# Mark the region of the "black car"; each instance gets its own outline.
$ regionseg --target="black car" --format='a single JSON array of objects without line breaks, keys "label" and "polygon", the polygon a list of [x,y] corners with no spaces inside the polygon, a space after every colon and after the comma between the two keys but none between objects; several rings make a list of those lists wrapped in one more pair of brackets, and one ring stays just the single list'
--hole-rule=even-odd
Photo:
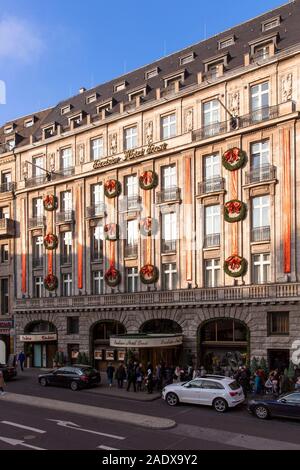
[{"label": "black car", "polygon": [[4,380],[7,381],[17,376],[17,368],[14,366],[10,366],[6,364],[0,364],[0,370],[2,371]]},{"label": "black car", "polygon": [[64,387],[70,387],[73,391],[95,385],[99,384],[101,380],[100,373],[96,370],[90,366],[73,365],[56,369],[49,372],[45,374],[39,375],[38,379],[40,384],[43,386],[52,385]]},{"label": "black car", "polygon": [[274,416],[279,417],[296,418],[300,419],[300,392],[292,392],[281,396],[277,399],[257,399],[249,401],[248,406],[248,410],[253,414],[260,419],[265,419],[270,418]]}]

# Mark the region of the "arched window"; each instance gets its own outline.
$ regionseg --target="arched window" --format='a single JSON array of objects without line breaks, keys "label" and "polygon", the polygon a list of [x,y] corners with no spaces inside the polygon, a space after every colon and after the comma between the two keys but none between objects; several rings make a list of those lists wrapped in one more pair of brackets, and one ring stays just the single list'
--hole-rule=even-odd
[{"label": "arched window", "polygon": [[182,329],[178,323],[172,320],[168,319],[155,319],[147,321],[141,326],[140,331],[142,333],[152,333],[171,334],[182,333]]},{"label": "arched window", "polygon": [[93,338],[94,340],[98,340],[109,341],[110,336],[114,335],[118,335],[125,334],[126,330],[123,324],[117,321],[104,321],[96,324],[93,329]]},{"label": "arched window", "polygon": [[45,321],[41,320],[43,321],[38,321],[32,322],[27,325],[26,326],[24,330],[25,333],[40,333],[38,332],[47,333],[56,333],[56,327],[51,322]]},{"label": "arched window", "polygon": [[201,329],[201,336],[200,334],[201,343],[212,343],[229,342],[233,343],[246,342],[248,329],[243,323],[237,320],[233,319],[215,319],[217,320],[212,320],[204,324]]}]

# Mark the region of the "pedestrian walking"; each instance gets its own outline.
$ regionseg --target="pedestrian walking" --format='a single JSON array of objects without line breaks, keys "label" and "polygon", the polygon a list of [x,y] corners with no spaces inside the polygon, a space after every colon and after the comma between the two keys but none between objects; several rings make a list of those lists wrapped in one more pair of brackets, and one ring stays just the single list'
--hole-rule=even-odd
[{"label": "pedestrian walking", "polygon": [[118,388],[123,388],[123,383],[126,377],[126,371],[123,363],[120,363],[118,368],[117,369],[115,376],[117,380],[118,386]]},{"label": "pedestrian walking", "polygon": [[4,389],[5,385],[3,373],[0,369],[0,391],[1,395],[4,395],[5,393]]},{"label": "pedestrian walking", "polygon": [[256,395],[260,395],[262,391],[262,385],[263,387],[262,380],[261,376],[259,372],[260,371],[256,371],[255,377],[254,380],[254,392]]},{"label": "pedestrian walking", "polygon": [[131,360],[130,362],[127,369],[127,391],[129,391],[131,386],[131,384],[133,384],[134,392],[136,392],[136,369],[135,365]]},{"label": "pedestrian walking", "polygon": [[136,377],[137,391],[142,391],[142,386],[144,377],[144,373],[142,364],[141,363],[137,366],[136,371]]},{"label": "pedestrian walking", "polygon": [[18,356],[18,360],[20,364],[21,370],[24,371],[24,365],[26,357],[23,351],[21,351]]},{"label": "pedestrian walking", "polygon": [[146,381],[148,394],[152,394],[153,390],[153,373],[152,368],[150,363],[149,362],[147,370],[147,374]]},{"label": "pedestrian walking", "polygon": [[114,374],[115,370],[115,369],[112,364],[113,363],[109,363],[107,369],[107,377],[110,389],[112,387]]}]

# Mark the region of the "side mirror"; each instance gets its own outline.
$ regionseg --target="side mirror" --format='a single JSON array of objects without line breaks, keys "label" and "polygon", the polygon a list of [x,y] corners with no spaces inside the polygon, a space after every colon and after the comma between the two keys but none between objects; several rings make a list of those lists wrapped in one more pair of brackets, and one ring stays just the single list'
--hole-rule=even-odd
[{"label": "side mirror", "polygon": [[280,401],[278,402],[285,403],[288,401],[284,398],[283,398],[279,400]]}]

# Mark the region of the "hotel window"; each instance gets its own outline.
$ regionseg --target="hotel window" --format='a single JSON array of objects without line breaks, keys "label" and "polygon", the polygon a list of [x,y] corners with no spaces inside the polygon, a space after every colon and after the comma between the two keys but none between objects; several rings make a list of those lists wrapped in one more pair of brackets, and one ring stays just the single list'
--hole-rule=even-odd
[{"label": "hotel window", "polygon": [[6,207],[0,207],[0,219],[9,219],[10,217],[10,211],[8,206],[4,206]]},{"label": "hotel window", "polygon": [[265,82],[251,87],[251,106],[250,106],[252,114],[252,120],[259,121],[268,117],[269,113],[269,82]]},{"label": "hotel window", "polygon": [[270,240],[270,197],[267,195],[265,196],[256,197],[252,199],[252,241],[256,242]]},{"label": "hotel window", "polygon": [[43,240],[43,236],[34,236],[32,240],[33,244],[32,248],[33,252],[33,267],[35,268],[39,268],[43,266],[43,246],[44,248]]},{"label": "hotel window", "polygon": [[161,117],[161,136],[163,140],[166,139],[171,138],[176,136],[176,114],[174,113],[169,115]]},{"label": "hotel window", "polygon": [[43,200],[44,199],[40,197],[38,198],[34,198],[33,201],[33,217],[36,218],[42,218],[44,214]]},{"label": "hotel window", "polygon": [[92,185],[91,188],[91,203],[94,208],[94,213],[96,216],[103,212],[104,206],[103,208],[104,200],[104,189],[102,184],[98,183],[99,184]]},{"label": "hotel window", "polygon": [[154,69],[150,70],[146,72],[145,77],[146,79],[150,79],[158,75],[159,72],[157,67]]},{"label": "hotel window", "polygon": [[71,168],[73,166],[72,149],[70,148],[65,148],[67,149],[62,149],[60,155],[60,167],[62,170]]},{"label": "hotel window", "polygon": [[195,56],[194,52],[191,53],[185,56],[180,58],[180,65],[184,65],[193,61],[194,61],[195,57]]},{"label": "hotel window", "polygon": [[114,92],[118,92],[126,88],[126,82],[122,82],[122,83],[118,84],[117,83],[114,87]]},{"label": "hotel window", "polygon": [[1,287],[1,315],[6,315],[9,313],[8,298],[8,279],[6,278],[2,278],[1,281],[0,285]]},{"label": "hotel window", "polygon": [[214,246],[220,246],[220,205],[214,205],[210,206],[205,206],[205,228],[204,247],[206,248]]},{"label": "hotel window", "polygon": [[71,105],[68,105],[61,108],[61,115],[64,115],[70,112],[71,108]]},{"label": "hotel window", "polygon": [[126,289],[128,293],[133,293],[138,291],[139,283],[139,277],[138,268],[136,267],[126,268]]},{"label": "hotel window", "polygon": [[67,317],[67,333],[68,335],[79,334],[79,317]]},{"label": "hotel window", "polygon": [[162,189],[164,190],[174,188],[178,187],[177,186],[177,174],[176,165],[169,165],[171,166],[166,166],[162,168]]},{"label": "hotel window", "polygon": [[127,150],[133,149],[137,147],[137,127],[135,126],[134,126],[124,129],[124,149]]},{"label": "hotel window", "polygon": [[86,98],[86,104],[88,104],[92,103],[96,101],[98,97],[97,93],[96,93],[92,95],[91,95]]},{"label": "hotel window", "polygon": [[4,128],[4,134],[6,135],[12,133],[14,129],[14,126],[10,125],[12,126],[8,126]]},{"label": "hotel window", "polygon": [[91,228],[91,244],[92,242],[91,251],[91,255],[92,261],[96,261],[98,262],[103,260],[103,242],[104,234],[103,225],[98,225],[96,226]]},{"label": "hotel window", "polygon": [[268,334],[269,336],[276,335],[289,335],[289,312],[268,312]]},{"label": "hotel window", "polygon": [[44,295],[44,286],[43,277],[41,276],[34,276],[33,281],[34,293],[34,297],[37,298],[42,298]]},{"label": "hotel window", "polygon": [[170,213],[166,213],[162,214],[162,253],[168,252],[172,252],[176,251],[177,231],[177,217],[175,211]]},{"label": "hotel window", "polygon": [[220,41],[219,41],[218,45],[219,43],[219,49],[222,49],[230,47],[232,45],[234,45],[235,41],[234,37],[229,37],[231,38],[226,38]]},{"label": "hotel window", "polygon": [[32,158],[33,167],[32,165],[32,175],[34,178],[38,178],[42,183],[43,181],[43,179],[46,175],[46,173],[44,169],[43,169],[45,165],[43,156],[40,156]]},{"label": "hotel window", "polygon": [[138,182],[137,175],[129,175],[131,176],[126,176],[124,182],[125,180],[125,194],[128,198],[133,197],[137,197],[138,193]]},{"label": "hotel window", "polygon": [[266,44],[267,45],[261,45],[254,48],[254,58],[257,59],[263,59],[261,60],[267,59],[270,55],[270,45]]},{"label": "hotel window", "polygon": [[103,139],[104,138],[100,137],[99,138],[91,140],[91,159],[92,161],[100,159],[102,156],[103,158],[104,150],[103,143]]},{"label": "hotel window", "polygon": [[177,271],[176,264],[174,263],[170,263],[166,264],[163,264],[163,289],[166,290],[172,290],[176,289],[177,285]]},{"label": "hotel window", "polygon": [[92,271],[92,294],[95,295],[99,295],[104,293],[104,279],[103,270]]},{"label": "hotel window", "polygon": [[212,100],[207,102],[203,103],[203,125],[204,127],[209,126],[216,124],[220,122],[220,104],[218,100]]},{"label": "hotel window", "polygon": [[72,233],[71,231],[67,231],[62,233],[61,234],[61,264],[63,265],[72,263]]},{"label": "hotel window", "polygon": [[10,139],[6,141],[6,147],[7,151],[10,151],[14,149],[16,145],[16,143],[15,139]]},{"label": "hotel window", "polygon": [[62,274],[62,286],[63,290],[62,294],[64,297],[71,296],[72,294],[72,273]]},{"label": "hotel window", "polygon": [[131,220],[127,221],[127,238],[125,242],[125,257],[133,257],[137,256],[138,252],[138,238],[139,234],[138,229],[138,222],[135,218],[134,220]]},{"label": "hotel window", "polygon": [[72,192],[70,191],[65,191],[61,192],[61,211],[64,212],[71,212],[72,210]]},{"label": "hotel window", "polygon": [[251,169],[257,169],[259,168],[268,166],[270,162],[270,144],[269,140],[263,140],[265,141],[258,142],[251,145]]},{"label": "hotel window", "polygon": [[1,263],[7,263],[9,259],[9,248],[8,244],[4,244],[2,245],[1,246]]},{"label": "hotel window", "polygon": [[31,119],[25,120],[24,123],[24,127],[27,128],[32,127],[34,123],[34,119],[33,118]]},{"label": "hotel window", "polygon": [[205,260],[205,287],[209,288],[214,287],[218,287],[220,284],[220,259],[208,259],[210,260]]},{"label": "hotel window", "polygon": [[203,160],[203,169],[204,179],[205,181],[217,178],[219,178],[221,173],[220,159],[220,155],[218,154],[214,154],[206,156],[205,156]]},{"label": "hotel window", "polygon": [[253,272],[253,283],[256,284],[262,284],[270,282],[270,254],[268,253],[264,253],[255,255],[252,256]]},{"label": "hotel window", "polygon": [[1,173],[1,190],[2,192],[11,191],[12,187],[12,178],[11,173],[10,171],[6,171]]},{"label": "hotel window", "polygon": [[263,22],[262,25],[262,31],[265,32],[270,30],[274,28],[279,26],[280,24],[281,19],[280,16],[279,17],[273,18],[269,20]]}]

